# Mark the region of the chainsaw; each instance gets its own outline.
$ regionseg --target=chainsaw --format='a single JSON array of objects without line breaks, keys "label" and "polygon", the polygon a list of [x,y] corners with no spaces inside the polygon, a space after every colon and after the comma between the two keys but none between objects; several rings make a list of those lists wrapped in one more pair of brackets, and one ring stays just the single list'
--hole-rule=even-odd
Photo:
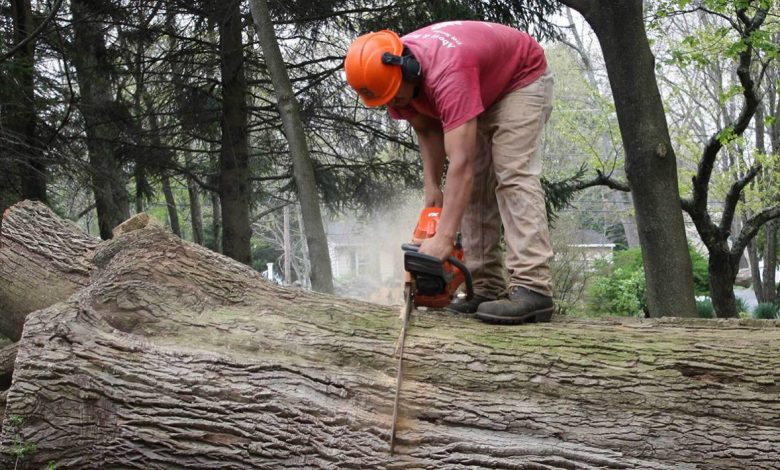
[{"label": "chainsaw", "polygon": [[441,215],[441,208],[429,207],[422,210],[414,233],[412,243],[403,245],[405,274],[404,295],[405,304],[402,314],[402,327],[397,344],[398,362],[390,444],[390,455],[394,453],[395,440],[402,375],[403,356],[406,333],[412,311],[417,307],[442,308],[448,305],[457,294],[458,287],[465,282],[467,301],[473,297],[473,284],[471,275],[464,263],[464,252],[459,234],[453,246],[451,255],[443,261],[438,258],[418,252],[423,240],[433,237],[436,233]]},{"label": "chainsaw", "polygon": [[422,306],[433,308],[442,308],[447,306],[457,294],[457,290],[465,281],[467,301],[473,297],[473,287],[471,275],[464,263],[464,252],[459,233],[453,245],[451,255],[444,261],[432,256],[424,254],[418,252],[420,244],[426,239],[433,237],[436,233],[441,215],[441,208],[435,207],[429,207],[422,210],[414,233],[412,243],[401,245],[404,252],[404,266],[406,273],[405,286],[409,286],[410,293],[415,307]]}]

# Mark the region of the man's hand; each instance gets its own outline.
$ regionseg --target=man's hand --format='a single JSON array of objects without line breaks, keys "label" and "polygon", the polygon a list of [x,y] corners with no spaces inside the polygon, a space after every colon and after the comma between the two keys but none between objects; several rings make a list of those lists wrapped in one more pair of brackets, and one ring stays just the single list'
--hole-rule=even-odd
[{"label": "man's hand", "polygon": [[439,187],[427,186],[425,188],[424,207],[437,207],[441,208],[443,204],[443,198],[444,198],[442,190]]},{"label": "man's hand", "polygon": [[454,239],[440,233],[436,233],[434,237],[423,240],[418,251],[421,253],[438,258],[443,261],[452,254]]}]

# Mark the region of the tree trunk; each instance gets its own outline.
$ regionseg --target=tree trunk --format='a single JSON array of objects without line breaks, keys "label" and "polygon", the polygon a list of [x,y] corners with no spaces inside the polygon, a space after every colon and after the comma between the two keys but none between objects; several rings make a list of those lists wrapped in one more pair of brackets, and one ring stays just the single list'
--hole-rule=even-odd
[{"label": "tree trunk", "polygon": [[145,171],[142,165],[136,163],[134,171],[135,183],[135,188],[136,190],[134,199],[135,203],[135,207],[136,213],[140,213],[144,211],[144,189],[146,184],[146,180]]},{"label": "tree trunk", "polygon": [[751,272],[752,287],[758,303],[765,303],[765,298],[762,280],[762,276],[759,264],[759,257],[755,239],[753,239],[747,245],[746,249]]},{"label": "tree trunk", "polygon": [[[605,321],[557,318],[552,323],[509,327],[483,325],[472,318],[415,312],[406,343],[398,439],[394,457],[387,452],[397,366],[393,351],[400,325],[397,309],[274,285],[244,265],[176,237],[158,226],[128,232],[96,246],[90,285],[59,304],[29,314],[18,349],[13,382],[7,395],[0,467],[40,468],[52,463],[59,469],[104,468],[174,469],[315,468],[654,468],[772,469],[780,459],[780,321],[745,321],[658,319],[614,319]],[[47,249],[53,252],[74,252],[69,235]],[[37,450],[18,459],[12,451],[21,444],[35,444]],[[36,289],[46,287],[49,279],[38,278]]]},{"label": "tree trunk", "polygon": [[[25,198],[29,198],[46,201],[46,188],[45,168],[41,156],[41,150],[36,138],[37,122],[34,95],[35,40],[30,40],[7,59],[0,69],[0,150],[0,219],[5,210],[14,203]],[[8,45],[21,44],[35,28],[30,0],[12,0],[8,14],[12,18],[13,26],[13,38]]]},{"label": "tree trunk", "polygon": [[16,341],[20,339],[25,316],[32,311],[45,308],[68,297],[75,292],[89,284],[89,275],[92,269],[91,255],[98,242],[72,223],[59,218],[43,204],[38,202],[22,201],[5,211],[0,239],[0,334]]},{"label": "tree trunk", "polygon": [[[22,198],[47,202],[46,166],[43,160],[42,149],[37,138],[37,119],[35,103],[35,40],[31,40],[13,56],[13,66],[8,68],[13,71],[11,102],[4,103],[3,115],[10,116],[10,120],[4,123],[4,131],[10,133],[13,141],[5,150],[18,155],[21,194]],[[14,44],[19,44],[31,34],[36,27],[30,0],[11,0],[11,10],[14,26]]]},{"label": "tree trunk", "polygon": [[776,277],[777,259],[778,255],[777,250],[778,228],[780,224],[776,219],[767,223],[764,227],[765,232],[764,249],[764,266],[762,280],[763,278],[764,303],[773,303],[777,300],[776,287]]},{"label": "tree trunk", "polygon": [[283,250],[284,254],[283,263],[284,281],[285,285],[290,285],[292,282],[292,248],[290,226],[290,205],[288,204],[283,207]]},{"label": "tree trunk", "polygon": [[[613,201],[619,205],[620,221],[625,234],[627,247],[631,248],[639,246],[639,236],[637,230],[636,221],[633,215],[634,211],[630,195],[622,191],[613,191],[611,195]],[[600,92],[599,82],[596,78],[594,66],[577,27],[570,9],[566,9],[566,15],[569,23],[568,28],[574,39],[574,45],[569,45],[579,54],[590,85],[595,91]],[[601,146],[599,150],[604,158],[614,152],[612,133],[604,131],[601,136]]]},{"label": "tree trunk", "polygon": [[638,0],[616,2],[595,0],[561,0],[563,4],[569,5],[581,13],[594,30],[601,45],[615,102],[617,116],[626,154],[626,171],[636,212],[637,227],[643,253],[650,315],[654,317],[665,315],[692,317],[696,316],[691,259],[688,250],[677,179],[676,159],[671,143],[662,102],[655,77],[654,58],[650,49],[644,25],[643,2]]},{"label": "tree trunk", "polygon": [[85,122],[91,174],[101,238],[106,239],[112,237],[112,229],[130,216],[129,197],[126,187],[127,179],[116,153],[120,134],[116,111],[118,105],[114,100],[110,76],[111,68],[103,34],[105,24],[95,2],[84,0],[72,0],[71,7],[73,16],[74,50],[71,56],[76,69],[80,95],[80,110]]},{"label": "tree trunk", "polygon": [[187,179],[187,184],[190,206],[190,213],[192,228],[192,238],[193,242],[200,245],[204,245],[203,224],[203,219],[200,198],[200,193],[196,182],[193,178],[189,177]]},{"label": "tree trunk", "polygon": [[182,233],[178,218],[178,211],[174,195],[171,186],[170,179],[167,175],[162,178],[162,186],[168,213],[170,226],[173,233],[182,238]]},{"label": "tree trunk", "polygon": [[211,194],[212,216],[212,227],[214,247],[212,249],[218,253],[222,253],[222,221],[221,216],[222,212],[221,207],[220,198],[218,193],[212,192]]},{"label": "tree trunk", "polygon": [[710,289],[710,293],[715,312],[717,318],[736,318],[739,312],[736,302],[736,298],[734,292],[734,285],[739,268],[739,256],[734,256],[729,252],[717,252],[710,250],[708,264],[708,270]]},{"label": "tree trunk", "polygon": [[247,265],[251,264],[250,194],[247,114],[243,48],[240,9],[240,2],[216,2],[219,22],[222,87],[222,142],[220,158],[219,192],[222,211],[222,253]]},{"label": "tree trunk", "polygon": [[305,227],[305,235],[311,261],[311,282],[314,290],[329,293],[333,293],[333,282],[330,257],[323,223],[313,165],[309,155],[309,151],[296,97],[283,59],[273,27],[266,0],[249,0],[250,8],[267,67],[273,83],[277,100],[277,104],[292,157],[294,176]]}]

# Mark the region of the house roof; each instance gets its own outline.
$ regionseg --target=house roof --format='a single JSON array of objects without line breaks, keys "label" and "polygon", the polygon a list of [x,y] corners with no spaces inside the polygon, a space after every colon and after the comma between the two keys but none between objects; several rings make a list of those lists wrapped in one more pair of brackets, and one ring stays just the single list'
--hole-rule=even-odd
[{"label": "house roof", "polygon": [[594,230],[584,229],[575,232],[572,237],[570,245],[575,246],[613,247],[616,245],[609,240],[606,236]]}]

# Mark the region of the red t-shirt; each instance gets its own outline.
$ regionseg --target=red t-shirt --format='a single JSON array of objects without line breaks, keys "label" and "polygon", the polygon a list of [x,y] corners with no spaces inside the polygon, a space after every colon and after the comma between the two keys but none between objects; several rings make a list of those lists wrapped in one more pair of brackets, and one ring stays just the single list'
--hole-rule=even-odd
[{"label": "red t-shirt", "polygon": [[451,21],[431,25],[401,37],[403,42],[421,65],[423,81],[420,86],[419,95],[409,106],[402,108],[388,106],[390,116],[395,119],[409,119],[420,113],[437,119],[442,122],[444,132],[451,130],[477,116],[510,92],[530,84],[545,72],[547,64],[542,47],[528,34],[500,24],[475,21]]}]

